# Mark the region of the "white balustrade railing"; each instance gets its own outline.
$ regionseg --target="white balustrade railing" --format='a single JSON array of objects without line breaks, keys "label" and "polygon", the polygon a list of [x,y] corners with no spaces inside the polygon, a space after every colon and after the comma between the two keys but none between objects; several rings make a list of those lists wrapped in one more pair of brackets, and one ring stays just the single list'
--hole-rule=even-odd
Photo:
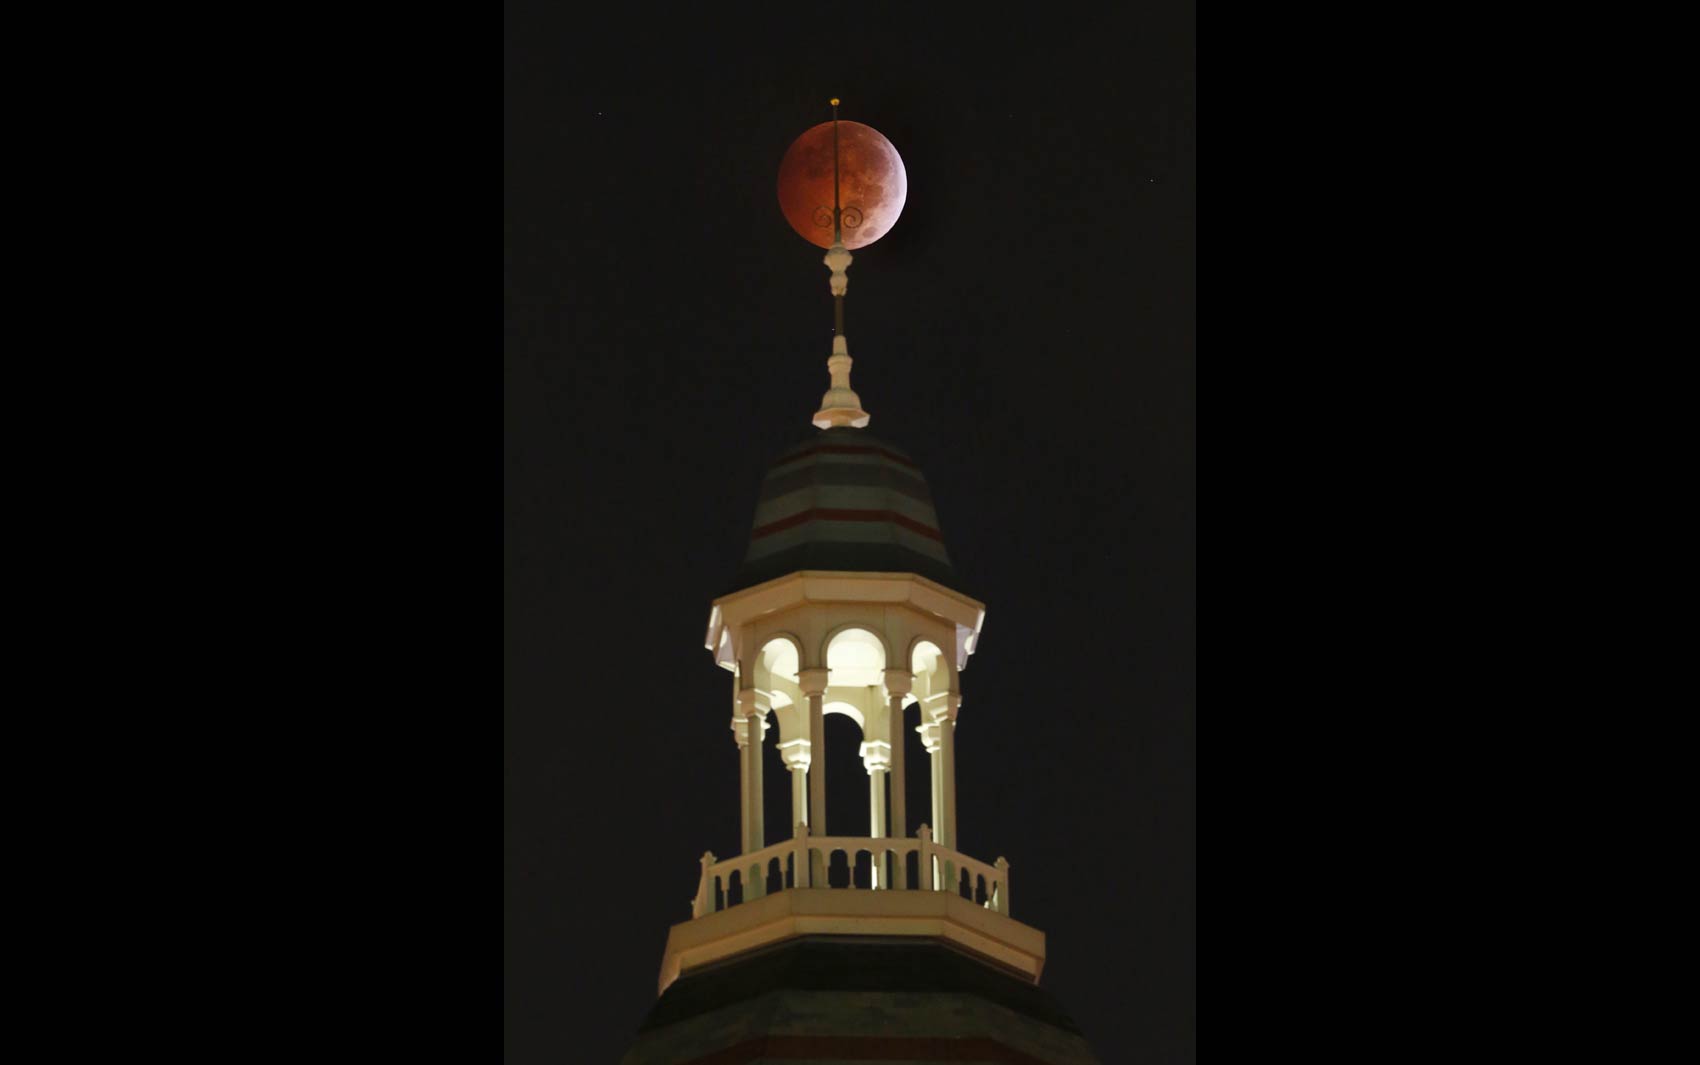
[{"label": "white balustrade railing", "polygon": [[[844,853],[849,871],[849,887],[854,888],[856,866],[862,852],[870,855],[869,878],[872,890],[925,890],[962,892],[965,880],[969,899],[983,899],[983,907],[1008,916],[1009,912],[1008,862],[1000,857],[992,866],[933,842],[930,828],[923,823],[916,837],[811,837],[806,826],[798,825],[795,837],[751,853],[721,860],[709,852],[701,858],[702,873],[693,907],[693,919],[726,908],[730,903],[735,876],[744,902],[767,895],[770,878],[776,875],[781,888],[829,888],[828,874],[834,854]],[[910,875],[908,855],[918,854],[917,875]]]}]

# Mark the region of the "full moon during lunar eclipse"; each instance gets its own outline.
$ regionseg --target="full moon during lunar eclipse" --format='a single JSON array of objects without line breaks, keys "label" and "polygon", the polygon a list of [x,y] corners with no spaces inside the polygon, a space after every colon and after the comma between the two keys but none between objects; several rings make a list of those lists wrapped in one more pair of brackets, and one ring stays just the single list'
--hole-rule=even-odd
[{"label": "full moon during lunar eclipse", "polygon": [[[907,189],[906,172],[898,152],[882,134],[867,125],[843,120],[838,122],[839,203],[843,216],[843,243],[848,250],[867,246],[889,231],[904,207]],[[778,194],[784,217],[801,236],[822,248],[830,248],[835,235],[832,224],[834,156],[833,123],[829,121],[807,130],[788,148],[779,169]]]}]

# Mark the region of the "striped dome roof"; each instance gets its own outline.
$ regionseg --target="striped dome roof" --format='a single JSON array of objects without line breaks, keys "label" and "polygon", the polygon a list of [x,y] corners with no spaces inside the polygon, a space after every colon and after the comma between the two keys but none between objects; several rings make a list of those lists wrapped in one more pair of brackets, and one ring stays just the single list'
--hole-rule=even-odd
[{"label": "striped dome roof", "polygon": [[738,589],[801,570],[911,572],[954,586],[956,582],[926,481],[917,464],[903,451],[853,427],[833,427],[786,451],[770,466],[762,485],[748,551],[738,576]]}]

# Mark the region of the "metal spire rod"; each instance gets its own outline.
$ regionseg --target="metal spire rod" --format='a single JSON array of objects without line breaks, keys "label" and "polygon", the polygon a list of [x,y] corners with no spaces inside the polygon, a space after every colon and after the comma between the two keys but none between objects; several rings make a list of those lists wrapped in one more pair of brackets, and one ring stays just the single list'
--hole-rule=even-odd
[{"label": "metal spire rod", "polygon": [[834,225],[835,243],[842,243],[841,223],[842,217],[840,203],[839,176],[838,106],[840,102],[838,98],[832,98],[830,102],[833,110],[834,178]]},{"label": "metal spire rod", "polygon": [[[838,115],[839,98],[830,99],[833,113],[833,135],[834,157],[833,189],[834,195],[834,245],[842,245],[842,211],[840,203],[840,177],[839,154]],[[843,292],[834,295],[834,336],[842,336],[844,332]]]}]

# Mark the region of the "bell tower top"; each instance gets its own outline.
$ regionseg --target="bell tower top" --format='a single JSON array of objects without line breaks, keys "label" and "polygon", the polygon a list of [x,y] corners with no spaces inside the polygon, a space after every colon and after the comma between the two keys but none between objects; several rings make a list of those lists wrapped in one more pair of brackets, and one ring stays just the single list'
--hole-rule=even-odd
[{"label": "bell tower top", "polygon": [[[812,420],[821,433],[781,455],[766,475],[745,560],[734,591],[713,600],[704,646],[732,676],[729,726],[740,767],[739,850],[733,857],[703,853],[690,919],[671,928],[659,984],[791,939],[815,937],[931,941],[1033,985],[1044,964],[1044,935],[1011,917],[1010,863],[1001,856],[987,862],[963,852],[958,836],[956,735],[964,704],[961,679],[978,644],[986,606],[959,590],[925,477],[909,454],[862,431],[870,419],[849,382],[851,364],[842,323],[851,247],[865,246],[890,227],[907,191],[901,162],[886,140],[868,127],[839,122],[834,98],[833,121],[799,137],[781,166],[780,199],[794,228],[826,251],[835,321],[829,388]],[[845,835],[842,822],[828,821],[826,774],[851,773],[868,782],[868,835]],[[789,823],[770,833],[764,819],[764,747],[773,741],[790,787]],[[823,721],[831,713],[849,717],[862,734],[854,757],[828,764]],[[908,810],[908,774],[926,774],[930,800],[922,810]]]},{"label": "bell tower top", "polygon": [[[773,1035],[813,1060],[934,1059],[943,1043],[978,1060],[1044,1060],[1055,1065],[1100,1065],[1078,1031],[1038,984],[1045,962],[1045,935],[1011,916],[1011,863],[969,854],[959,834],[957,735],[965,706],[962,678],[978,645],[986,607],[959,587],[925,477],[908,453],[865,432],[870,417],[852,386],[843,315],[852,250],[872,243],[894,222],[906,196],[906,174],[890,142],[866,125],[839,121],[836,97],[831,120],[799,136],[781,163],[779,196],[788,221],[807,241],[824,249],[835,313],[828,390],[810,421],[820,432],[780,455],[765,475],[746,554],[732,591],[713,600],[704,645],[731,679],[728,725],[739,776],[737,848],[729,857],[702,852],[689,917],[670,928],[659,977],[661,997],[623,1065],[672,1065],[680,1061],[742,1060]],[[828,747],[824,719],[834,714],[849,718],[860,734],[855,749]],[[867,787],[866,804],[827,803],[827,774]],[[767,825],[767,787],[790,798],[783,824]],[[910,775],[926,780],[910,809]]]}]

